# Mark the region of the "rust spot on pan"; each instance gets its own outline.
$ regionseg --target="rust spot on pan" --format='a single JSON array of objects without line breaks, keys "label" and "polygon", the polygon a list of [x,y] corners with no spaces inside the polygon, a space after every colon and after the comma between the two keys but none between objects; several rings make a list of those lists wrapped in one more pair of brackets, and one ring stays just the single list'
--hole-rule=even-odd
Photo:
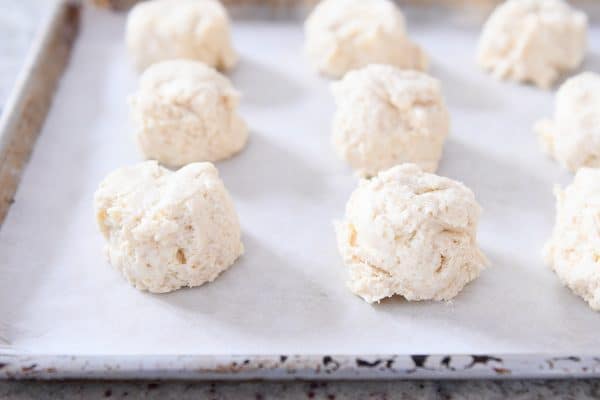
[{"label": "rust spot on pan", "polygon": [[495,357],[487,355],[471,355],[472,359],[471,363],[466,366],[465,365],[465,369],[473,368],[474,366],[478,364],[487,365],[487,363],[492,361],[500,363],[502,363],[502,359]]},{"label": "rust spot on pan", "polygon": [[29,372],[34,371],[37,366],[37,364],[32,364],[29,366],[23,367],[21,368],[22,372]]},{"label": "rust spot on pan", "polygon": [[497,374],[502,375],[507,375],[511,374],[511,371],[509,369],[501,368],[493,368],[493,369]]}]

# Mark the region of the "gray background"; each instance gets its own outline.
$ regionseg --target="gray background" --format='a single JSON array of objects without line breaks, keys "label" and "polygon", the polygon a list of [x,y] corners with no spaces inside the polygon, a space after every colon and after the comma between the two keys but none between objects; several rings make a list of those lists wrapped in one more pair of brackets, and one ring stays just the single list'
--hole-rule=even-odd
[{"label": "gray background", "polygon": [[167,400],[172,399],[228,399],[254,399],[258,400],[281,399],[304,399],[327,400],[355,399],[366,400],[419,399],[513,399],[587,399],[600,398],[600,381],[522,381],[434,382],[430,381],[414,382],[409,381],[395,382],[295,382],[273,383],[254,382],[248,383],[205,383],[113,382],[47,382],[41,383],[19,382],[8,382],[0,383],[0,398],[8,400],[17,399],[49,399],[57,398],[80,399],[118,399],[139,398]]}]

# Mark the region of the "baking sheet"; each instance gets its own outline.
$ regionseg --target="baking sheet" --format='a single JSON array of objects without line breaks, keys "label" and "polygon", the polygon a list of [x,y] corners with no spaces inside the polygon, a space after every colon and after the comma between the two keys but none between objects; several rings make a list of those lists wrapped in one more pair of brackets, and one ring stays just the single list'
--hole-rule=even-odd
[{"label": "baking sheet", "polygon": [[[407,303],[398,297],[370,306],[345,289],[343,268],[336,249],[332,221],[343,216],[344,205],[356,182],[349,168],[335,158],[330,145],[330,122],[334,109],[327,82],[312,72],[303,56],[301,24],[293,20],[237,19],[233,31],[235,44],[241,54],[241,63],[230,77],[243,94],[241,112],[252,130],[249,145],[242,154],[217,166],[235,202],[241,220],[246,250],[244,257],[212,284],[161,296],[133,290],[105,260],[102,240],[93,220],[92,197],[98,183],[110,170],[141,160],[134,146],[127,114],[126,97],[135,89],[136,77],[127,62],[123,41],[124,16],[86,8],[78,42],[0,235],[0,334],[4,353],[93,355],[192,354],[413,354],[418,353],[583,354],[597,351],[600,317],[566,289],[541,262],[540,251],[552,228],[554,215],[553,183],[569,183],[571,176],[542,154],[530,129],[535,120],[551,114],[553,94],[530,87],[497,82],[477,69],[473,61],[479,27],[466,21],[459,22],[431,12],[408,10],[410,33],[432,56],[431,74],[441,79],[452,117],[452,128],[439,173],[462,181],[472,188],[485,211],[480,224],[479,243],[493,264],[451,303]],[[600,28],[593,27],[585,69],[600,71]]]}]

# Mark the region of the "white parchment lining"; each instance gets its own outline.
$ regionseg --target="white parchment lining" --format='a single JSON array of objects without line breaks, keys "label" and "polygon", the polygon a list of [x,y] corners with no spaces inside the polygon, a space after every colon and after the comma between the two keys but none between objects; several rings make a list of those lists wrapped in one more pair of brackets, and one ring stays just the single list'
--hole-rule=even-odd
[{"label": "white parchment lining", "polygon": [[[292,21],[235,20],[234,40],[242,61],[230,77],[243,94],[241,111],[252,129],[249,145],[241,155],[217,165],[240,215],[247,252],[241,260],[212,284],[164,295],[154,295],[133,290],[105,260],[102,239],[93,221],[92,196],[100,180],[113,169],[141,160],[132,140],[125,97],[135,88],[135,76],[128,64],[123,41],[124,16],[87,9],[72,58],[0,236],[0,335],[9,340],[9,351],[72,354],[246,354],[477,353],[579,353],[597,351],[600,341],[600,316],[567,290],[541,261],[541,248],[551,232],[554,216],[553,184],[570,182],[571,176],[542,154],[531,129],[533,122],[553,112],[553,94],[532,87],[496,82],[473,64],[479,27],[447,19],[442,15],[415,15],[408,20],[411,34],[432,56],[431,74],[441,79],[452,118],[452,128],[439,173],[462,181],[472,188],[485,211],[480,226],[480,244],[493,265],[451,303],[409,303],[397,298],[371,306],[351,294],[344,286],[344,272],[336,247],[332,221],[340,216],[356,181],[348,167],[336,159],[330,144],[330,122],[334,109],[327,82],[311,71],[302,52],[302,25]],[[592,32],[586,69],[600,71],[600,31],[596,26]]]}]

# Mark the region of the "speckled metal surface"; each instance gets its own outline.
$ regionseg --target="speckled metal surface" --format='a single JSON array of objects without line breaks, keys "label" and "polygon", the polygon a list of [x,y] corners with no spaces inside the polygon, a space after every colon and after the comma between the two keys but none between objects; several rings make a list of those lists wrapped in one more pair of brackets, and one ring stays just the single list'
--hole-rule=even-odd
[{"label": "speckled metal surface", "polygon": [[93,382],[85,381],[58,381],[33,383],[28,381],[0,382],[0,398],[7,400],[52,399],[130,399],[135,398],[167,400],[171,399],[184,400],[188,399],[233,400],[245,399],[262,400],[280,399],[295,400],[386,400],[401,399],[405,400],[418,399],[444,400],[465,399],[517,399],[521,400],[536,399],[552,400],[557,399],[594,399],[600,397],[600,381],[589,380],[575,381],[532,381],[511,380],[507,381],[402,381],[370,382],[366,381],[338,382],[177,382],[143,381],[134,382],[112,381]]},{"label": "speckled metal surface", "polygon": [[497,356],[489,355],[391,355],[369,356],[334,356],[330,355],[308,356],[304,355],[250,356],[97,356],[90,357],[74,356],[48,356],[0,355],[0,378],[19,379],[63,379],[67,378],[104,379],[129,379],[133,378],[154,379],[230,380],[273,379],[277,380],[296,379],[418,379],[519,378],[527,377],[538,378],[600,377],[600,357],[557,356],[549,357],[530,355]]}]

